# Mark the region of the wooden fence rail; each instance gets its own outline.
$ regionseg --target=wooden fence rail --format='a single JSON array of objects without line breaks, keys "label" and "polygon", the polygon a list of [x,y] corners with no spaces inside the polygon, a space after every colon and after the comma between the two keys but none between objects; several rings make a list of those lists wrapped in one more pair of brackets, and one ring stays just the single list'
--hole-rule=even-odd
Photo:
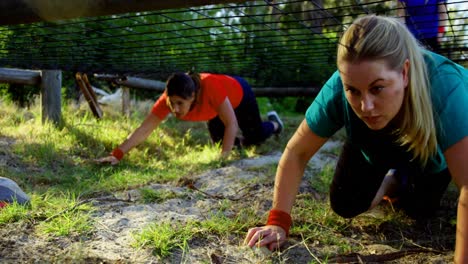
[{"label": "wooden fence rail", "polygon": [[61,97],[62,75],[61,71],[57,70],[46,70],[40,71],[4,68],[0,68],[0,83],[13,83],[18,84],[39,86],[41,90],[42,122],[50,121],[57,125],[61,122]]},{"label": "wooden fence rail", "polygon": [[[41,87],[42,119],[43,123],[49,120],[58,125],[61,120],[61,97],[62,75],[61,71],[57,70],[46,70],[40,71],[16,69],[4,68],[0,68],[0,83],[11,83],[27,85],[35,85]],[[165,83],[160,81],[128,76],[124,77],[116,75],[104,74],[95,74],[94,78],[110,81],[122,86],[126,89],[128,88],[141,89],[148,89],[163,93],[165,87]],[[256,96],[279,97],[291,96],[295,97],[300,96],[315,97],[321,88],[315,87],[261,87],[257,88],[252,88]],[[97,102],[96,96],[86,76],[77,72],[76,80],[88,103],[96,118],[100,118],[104,115]],[[123,112],[128,115],[129,107],[128,90],[126,90],[127,95],[122,98],[123,108]]]}]

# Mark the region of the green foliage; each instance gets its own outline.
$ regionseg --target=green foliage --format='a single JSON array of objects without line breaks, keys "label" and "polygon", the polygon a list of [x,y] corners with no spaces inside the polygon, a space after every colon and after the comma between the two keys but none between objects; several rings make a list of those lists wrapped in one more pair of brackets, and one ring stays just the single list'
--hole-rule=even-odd
[{"label": "green foliage", "polygon": [[262,113],[264,116],[269,111],[275,110],[280,116],[287,115],[298,115],[296,114],[304,115],[307,109],[313,101],[313,98],[305,97],[275,97],[271,98],[267,97],[258,97],[257,102]]},{"label": "green foliage", "polygon": [[38,86],[23,85],[17,84],[0,84],[0,94],[4,98],[10,101],[15,103],[21,107],[30,107],[34,102],[36,96],[39,95],[40,89]]}]

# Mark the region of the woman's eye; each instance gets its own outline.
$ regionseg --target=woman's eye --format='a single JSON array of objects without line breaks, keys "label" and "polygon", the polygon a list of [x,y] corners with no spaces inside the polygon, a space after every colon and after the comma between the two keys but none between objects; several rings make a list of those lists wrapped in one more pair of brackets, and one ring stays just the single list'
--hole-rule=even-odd
[{"label": "woman's eye", "polygon": [[381,86],[376,86],[371,88],[371,92],[374,94],[378,93],[385,87]]},{"label": "woman's eye", "polygon": [[359,95],[359,91],[355,89],[347,89],[346,91],[352,95]]}]

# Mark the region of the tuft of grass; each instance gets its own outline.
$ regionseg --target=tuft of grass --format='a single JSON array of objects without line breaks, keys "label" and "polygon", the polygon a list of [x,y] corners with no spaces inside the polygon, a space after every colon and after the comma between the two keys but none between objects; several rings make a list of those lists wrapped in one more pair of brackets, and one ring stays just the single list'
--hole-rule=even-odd
[{"label": "tuft of grass", "polygon": [[139,189],[141,195],[144,202],[145,203],[161,203],[167,200],[181,197],[181,196],[170,190],[160,189],[161,190],[156,190],[149,188],[143,188]]},{"label": "tuft of grass", "polygon": [[328,164],[326,164],[321,171],[310,179],[309,180],[310,185],[316,190],[321,193],[327,193],[330,185],[333,179],[335,169],[334,165]]},{"label": "tuft of grass", "polygon": [[226,216],[222,209],[226,209],[230,202],[226,201],[221,203],[220,210],[212,214],[205,220],[201,221],[192,220],[184,223],[180,222],[172,223],[166,222],[150,225],[138,233],[133,234],[135,241],[133,244],[134,247],[149,247],[156,256],[163,258],[170,256],[175,249],[180,249],[184,252],[188,250],[188,245],[191,239],[198,237],[216,236],[220,237],[229,236],[235,234],[242,237],[248,228],[257,224],[257,217],[252,209],[248,208],[241,209],[235,217],[230,217]]},{"label": "tuft of grass", "polygon": [[19,221],[20,220],[27,218],[29,210],[27,206],[18,204],[19,203],[15,202],[13,203],[8,205],[0,210],[0,225]]},{"label": "tuft of grass", "polygon": [[215,234],[221,236],[225,236],[228,234],[238,234],[243,235],[248,228],[253,226],[258,223],[256,223],[256,218],[259,218],[255,214],[255,212],[249,208],[242,208],[235,217],[229,217],[221,210],[213,214],[207,219],[199,223],[202,230],[207,233],[211,234]]},{"label": "tuft of grass", "polygon": [[184,223],[178,222],[174,223],[165,222],[156,224],[154,224],[146,228],[139,233],[134,234],[135,243],[134,241],[133,246],[140,248],[141,247],[151,247],[153,251],[153,254],[162,258],[168,257],[174,249],[178,248],[184,251],[186,250],[188,242],[197,232],[198,226],[195,222],[190,222]]},{"label": "tuft of grass", "polygon": [[34,199],[32,204],[33,206],[33,210],[44,220],[39,222],[36,231],[40,234],[56,236],[82,235],[88,233],[93,230],[93,224],[91,220],[91,214],[94,210],[92,206],[84,200],[80,201],[71,194],[64,194],[60,197],[50,196],[47,194],[40,199]]}]

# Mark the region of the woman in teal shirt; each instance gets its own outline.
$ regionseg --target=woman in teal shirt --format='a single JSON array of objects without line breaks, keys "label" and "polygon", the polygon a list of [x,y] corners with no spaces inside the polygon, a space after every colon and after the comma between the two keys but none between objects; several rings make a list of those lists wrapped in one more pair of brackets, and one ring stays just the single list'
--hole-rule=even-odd
[{"label": "woman in teal shirt", "polygon": [[466,69],[443,57],[422,48],[403,24],[392,18],[369,15],[358,19],[346,30],[338,46],[337,61],[338,70],[328,81],[306,112],[306,117],[289,142],[279,163],[276,176],[273,203],[266,226],[249,229],[246,240],[249,246],[265,245],[272,249],[279,246],[287,237],[292,220],[290,214],[306,164],[319,149],[335,132],[344,127],[347,133],[347,138],[340,156],[330,190],[330,202],[333,210],[342,217],[350,218],[373,208],[386,196],[398,199],[398,205],[412,216],[429,216],[436,210],[449,182],[452,178],[460,189],[457,220],[455,263],[468,263],[468,73]]}]

